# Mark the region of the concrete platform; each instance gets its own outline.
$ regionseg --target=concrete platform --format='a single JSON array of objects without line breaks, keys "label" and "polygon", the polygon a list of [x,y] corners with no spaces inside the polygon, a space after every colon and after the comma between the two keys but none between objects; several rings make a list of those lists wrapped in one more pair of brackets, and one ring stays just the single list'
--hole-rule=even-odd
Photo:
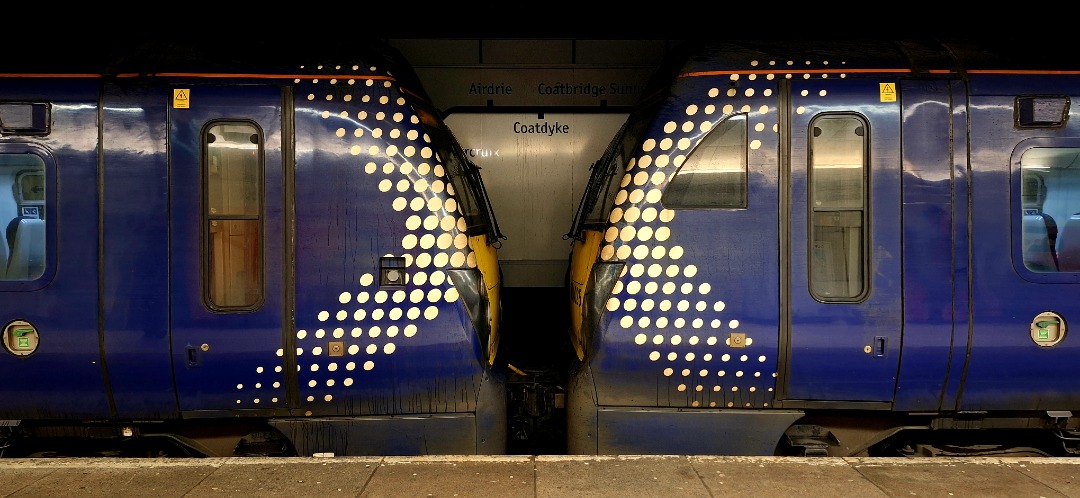
[{"label": "concrete platform", "polygon": [[0,459],[0,497],[319,497],[348,496],[371,497],[472,497],[495,498],[536,497],[786,497],[790,496],[853,497],[1080,497],[1080,458],[830,458],[671,456],[453,456],[447,457],[216,458],[202,459]]}]

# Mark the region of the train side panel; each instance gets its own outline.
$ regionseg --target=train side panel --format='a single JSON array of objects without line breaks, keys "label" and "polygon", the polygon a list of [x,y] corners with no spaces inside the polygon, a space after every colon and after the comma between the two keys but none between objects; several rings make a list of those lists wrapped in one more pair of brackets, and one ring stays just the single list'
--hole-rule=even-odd
[{"label": "train side panel", "polygon": [[4,165],[0,177],[0,210],[6,271],[0,282],[0,320],[5,348],[0,357],[0,373],[6,380],[0,388],[0,419],[54,418],[64,419],[109,417],[111,410],[106,392],[97,322],[98,229],[97,200],[98,145],[97,82],[93,79],[56,80],[22,79],[0,83],[0,101],[5,129],[0,134],[0,152]]},{"label": "train side panel", "polygon": [[[103,93],[102,120],[103,163],[102,184],[103,240],[102,319],[106,337],[103,348],[109,373],[109,388],[118,416],[135,419],[179,418],[170,352],[169,295],[169,222],[168,218],[169,178],[167,155],[167,115],[170,95],[160,86],[107,84]],[[88,330],[95,325],[84,324]]]},{"label": "train side panel", "polygon": [[[500,279],[495,243],[499,235],[478,173],[404,68],[380,54],[367,65],[305,66],[259,74],[183,71],[154,76],[127,74],[113,78],[55,76],[46,80],[14,77],[0,86],[0,183],[0,216],[14,221],[3,237],[0,314],[5,348],[0,373],[29,380],[1,387],[0,420],[14,420],[1,435],[6,453],[36,454],[51,444],[38,439],[98,438],[116,440],[122,450],[160,454],[496,454],[506,452],[506,376],[497,365]],[[26,240],[37,240],[36,251],[25,257]]]},{"label": "train side panel", "polygon": [[[689,117],[676,105],[655,118],[645,132],[645,148],[620,175],[619,188],[599,252],[600,261],[624,263],[594,337],[591,363],[600,406],[713,407],[771,407],[774,393],[777,340],[777,279],[759,277],[778,273],[776,252],[765,250],[777,236],[775,208],[777,200],[776,134],[760,133],[753,138],[763,144],[750,152],[750,184],[754,196],[746,210],[674,210],[659,202],[663,186],[684,158],[690,142],[698,137],[699,127],[671,132],[672,123],[684,123]],[[723,81],[691,78],[677,89],[678,93],[705,95]],[[772,128],[776,111],[764,116],[751,116],[745,126]],[[732,336],[748,339],[749,348],[731,344]],[[713,123],[720,111],[710,116],[704,110],[698,119]],[[760,296],[753,300],[739,298],[744,295]]]},{"label": "train side panel", "polygon": [[449,150],[437,146],[418,113],[390,81],[357,79],[355,84],[327,85],[316,80],[300,84],[296,91],[295,256],[296,324],[286,341],[295,346],[299,411],[310,418],[274,422],[304,444],[308,451],[358,454],[499,453],[505,451],[505,405],[501,402],[503,383],[485,366],[489,363],[487,338],[466,306],[485,286],[467,231],[462,185],[450,166]]},{"label": "train side panel", "polygon": [[[353,415],[468,412],[475,408],[475,392],[482,376],[480,339],[475,335],[447,269],[474,261],[465,233],[458,230],[459,219],[440,193],[454,189],[432,144],[408,144],[407,137],[424,135],[411,110],[396,98],[396,92],[372,90],[372,104],[361,109],[359,117],[325,116],[333,106],[300,102],[297,114],[298,142],[307,146],[298,152],[296,176],[297,204],[297,344],[301,369],[301,404],[315,413],[337,413]],[[388,284],[380,272],[397,268],[404,273],[409,284]],[[336,340],[344,342],[345,354],[339,358],[318,355]],[[349,383],[361,388],[362,396],[350,396]],[[314,90],[301,87],[300,99]],[[342,403],[325,403],[342,395]]]},{"label": "train side panel", "polygon": [[172,88],[187,94],[183,107],[173,104],[169,114],[170,134],[170,321],[173,365],[180,409],[196,417],[201,410],[253,410],[286,407],[288,402],[283,347],[283,284],[284,278],[282,216],[282,91],[277,85],[162,85],[162,97],[172,96]]},{"label": "train side panel", "polygon": [[[897,97],[898,78],[885,74],[875,78],[793,78],[791,82],[790,121],[790,211],[779,207],[779,219],[791,228],[780,234],[780,259],[788,261],[790,299],[780,314],[790,316],[782,399],[795,401],[892,402],[901,347],[901,307],[900,182],[901,162],[900,143],[901,103]],[[788,240],[789,254],[781,248]],[[797,406],[785,401],[784,407]]]},{"label": "train side panel", "polygon": [[1073,105],[1080,80],[1072,76],[1044,76],[1037,80],[1015,76],[973,76],[971,86],[972,252],[973,292],[970,353],[958,410],[1030,410],[1071,411],[1080,406],[1080,385],[1076,380],[1080,375],[1080,346],[1068,329],[1080,314],[1080,265],[1074,265],[1069,258],[1080,228],[1069,222],[1080,209],[1080,180],[1074,160],[1080,148],[1080,128]]},{"label": "train side panel", "polygon": [[[816,403],[890,403],[894,394],[901,342],[900,224],[887,221],[900,218],[900,111],[895,78],[795,79],[720,71],[715,76],[704,70],[674,82],[667,104],[650,121],[614,198],[598,261],[603,265],[621,261],[626,266],[613,285],[595,329],[588,375],[595,379],[596,439],[570,442],[588,452],[663,452],[688,450],[668,439],[631,440],[629,426],[616,420],[643,408],[656,420],[679,420],[701,436],[691,452],[770,453],[785,428]],[[735,425],[755,430],[745,438],[733,438],[715,431]],[[663,411],[674,408],[697,409],[695,417]],[[747,59],[746,68],[768,62]],[[748,410],[735,418],[733,408]]]},{"label": "train side panel", "polygon": [[[921,46],[834,47],[808,51],[774,46],[768,56],[755,51],[769,43],[712,47],[691,56],[655,111],[638,110],[631,119],[646,123],[632,155],[617,168],[618,193],[600,201],[605,227],[574,225],[573,332],[582,363],[570,382],[568,433],[571,453],[792,452],[799,454],[940,454],[980,443],[1032,445],[1041,451],[1075,454],[1073,411],[1077,406],[1075,347],[1068,337],[1069,317],[1075,314],[1080,252],[1070,234],[1080,236],[1078,141],[1070,115],[1075,77],[1034,71],[1023,77],[998,68],[977,72],[906,70],[910,61],[948,66],[968,53]],[[642,436],[659,430],[689,431],[695,438]],[[603,232],[596,256],[581,250],[598,235]],[[587,196],[578,213],[596,210]],[[1039,429],[1022,439],[1013,429]]]},{"label": "train side panel", "polygon": [[902,143],[903,155],[902,197],[904,329],[895,405],[898,410],[927,411],[954,407],[963,372],[962,358],[966,350],[967,286],[961,284],[967,281],[967,191],[968,179],[964,148],[953,148],[949,137],[962,138],[967,126],[962,97],[967,87],[957,80],[907,80],[901,82],[900,93],[904,108]]}]

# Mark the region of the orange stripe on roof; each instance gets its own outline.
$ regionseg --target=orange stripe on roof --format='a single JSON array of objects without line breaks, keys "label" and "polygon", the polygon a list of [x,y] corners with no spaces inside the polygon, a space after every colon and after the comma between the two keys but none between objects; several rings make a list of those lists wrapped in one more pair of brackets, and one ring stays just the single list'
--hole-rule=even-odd
[{"label": "orange stripe on roof", "polygon": [[744,70],[706,71],[683,73],[677,77],[723,76],[721,75],[744,74],[756,74],[760,75],[769,74],[789,73],[806,74],[834,74],[857,73],[911,73],[913,70],[906,69],[778,69]]},{"label": "orange stripe on roof", "polygon": [[0,73],[0,78],[83,78],[102,78],[102,75],[89,73]]},{"label": "orange stripe on roof", "polygon": [[[765,70],[738,70],[704,71],[684,73],[680,74],[678,78],[689,77],[737,75],[788,74],[864,74],[887,73],[913,73],[912,69],[792,69],[788,70],[778,69],[769,69]],[[970,74],[1024,75],[1080,75],[1080,70],[1059,70],[1037,69],[1024,70],[1018,69],[970,69],[963,72]],[[957,71],[945,69],[932,69],[924,72],[932,74],[957,74]]]},{"label": "orange stripe on roof", "polygon": [[121,78],[148,77],[181,77],[204,78],[227,78],[270,79],[368,79],[393,81],[396,78],[380,75],[366,75],[350,74],[346,75],[326,74],[268,74],[246,73],[193,73],[171,72],[161,72],[159,73],[121,73],[114,76]]},{"label": "orange stripe on roof", "polygon": [[[163,77],[219,78],[278,79],[368,79],[394,81],[394,77],[379,75],[359,75],[355,74],[347,75],[321,74],[267,74],[245,73],[122,73],[113,75],[118,78]],[[0,78],[105,78],[103,74],[85,73],[0,73]]]},{"label": "orange stripe on roof", "polygon": [[1003,74],[1026,75],[1049,75],[1053,74],[1060,75],[1080,75],[1080,70],[967,70],[966,73],[977,74]]}]

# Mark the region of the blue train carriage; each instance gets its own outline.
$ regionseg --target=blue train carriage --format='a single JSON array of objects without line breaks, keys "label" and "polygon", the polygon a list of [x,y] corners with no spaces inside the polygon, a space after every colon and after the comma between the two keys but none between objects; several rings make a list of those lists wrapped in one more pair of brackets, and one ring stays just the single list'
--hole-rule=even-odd
[{"label": "blue train carriage", "polygon": [[861,44],[726,43],[703,48],[657,75],[658,82],[596,164],[569,235],[574,237],[570,269],[571,338],[580,362],[568,385],[568,452],[583,454],[669,453],[673,454],[938,455],[1025,451],[1031,454],[1075,454],[1080,401],[1080,343],[1067,327],[1080,313],[1080,131],[1070,101],[1080,93],[1080,66],[1035,50],[999,58],[989,46],[872,42]]},{"label": "blue train carriage", "polygon": [[105,62],[97,73],[9,73],[0,78],[0,219],[0,322],[4,349],[0,359],[0,401],[0,440],[8,455],[54,454],[61,441],[90,437],[119,442],[112,454],[219,455],[250,454],[485,454],[505,451],[505,377],[494,366],[499,334],[499,271],[494,242],[500,237],[477,168],[467,160],[403,60],[381,49],[347,64],[281,64],[250,70],[227,61],[158,55],[149,65]]}]

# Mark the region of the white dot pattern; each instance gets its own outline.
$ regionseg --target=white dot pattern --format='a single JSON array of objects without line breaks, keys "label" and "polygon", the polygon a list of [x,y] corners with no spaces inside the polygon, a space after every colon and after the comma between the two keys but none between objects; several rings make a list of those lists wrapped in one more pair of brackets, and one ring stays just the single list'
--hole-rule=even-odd
[{"label": "white dot pattern", "polygon": [[[378,256],[405,257],[408,289],[387,292],[379,287],[379,274],[364,273],[355,285],[329,291],[326,308],[309,317],[298,316],[295,334],[298,383],[301,401],[311,404],[334,402],[346,397],[342,389],[364,383],[365,376],[387,364],[410,342],[423,337],[423,329],[439,317],[441,308],[455,305],[458,295],[445,270],[477,266],[464,229],[466,223],[444,168],[415,112],[398,93],[397,84],[380,68],[351,66],[356,78],[295,80],[300,94],[310,108],[325,107],[318,115],[326,124],[322,129],[352,157],[361,180],[376,185],[387,211],[378,215],[398,225],[400,252]],[[283,351],[279,349],[273,363],[256,367],[256,383],[236,385],[238,404],[283,404]],[[350,68],[316,66],[316,70],[342,71]],[[340,350],[331,351],[331,341],[340,342]]]},{"label": "white dot pattern", "polygon": [[[739,295],[717,296],[722,282],[708,281],[698,265],[708,265],[708,252],[695,247],[682,247],[672,225],[677,213],[660,204],[663,189],[692,149],[717,123],[736,112],[747,113],[751,123],[747,145],[752,153],[777,142],[778,119],[774,100],[779,78],[826,79],[826,74],[796,73],[741,74],[735,70],[721,81],[693,87],[700,92],[700,103],[684,107],[684,121],[670,121],[651,127],[636,155],[628,161],[608,219],[599,259],[606,261],[623,261],[626,265],[605,305],[614,336],[630,338],[633,346],[677,395],[663,397],[673,402],[684,399],[688,407],[714,407],[766,408],[773,404],[777,359],[755,350],[755,327],[745,325],[727,309],[726,299],[739,299]],[[730,333],[745,334],[744,348],[730,348]],[[775,352],[775,338],[760,337],[757,342]],[[806,97],[825,97],[824,90],[806,93]],[[763,65],[763,61],[750,61],[751,70]],[[769,67],[793,65],[769,61]]]}]

